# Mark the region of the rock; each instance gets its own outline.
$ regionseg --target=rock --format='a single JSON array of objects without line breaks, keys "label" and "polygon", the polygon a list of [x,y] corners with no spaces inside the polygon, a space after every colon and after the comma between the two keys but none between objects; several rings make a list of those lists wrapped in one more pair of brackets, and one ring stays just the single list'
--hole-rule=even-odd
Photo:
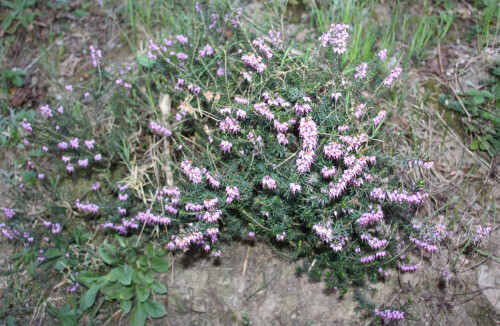
[{"label": "rock", "polygon": [[482,288],[487,287],[492,287],[492,288],[484,290],[483,293],[493,306],[498,310],[500,310],[500,289],[497,285],[499,284],[500,280],[500,264],[494,261],[492,261],[490,266],[484,265],[480,266],[478,270],[478,283]]}]

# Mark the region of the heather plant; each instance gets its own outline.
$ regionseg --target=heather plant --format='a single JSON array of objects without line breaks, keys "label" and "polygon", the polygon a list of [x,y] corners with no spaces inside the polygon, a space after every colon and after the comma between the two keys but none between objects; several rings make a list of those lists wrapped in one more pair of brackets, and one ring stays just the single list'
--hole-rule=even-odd
[{"label": "heather plant", "polygon": [[[434,163],[423,157],[405,157],[392,150],[382,151],[384,125],[392,113],[387,101],[396,91],[402,68],[387,65],[387,49],[373,49],[370,60],[355,63],[342,59],[350,54],[350,25],[333,22],[314,42],[312,49],[283,38],[283,31],[267,23],[251,24],[242,9],[221,4],[197,3],[190,8],[172,7],[172,14],[179,23],[160,37],[148,40],[146,50],[137,55],[137,65],[114,72],[105,71],[105,55],[96,43],[89,46],[92,79],[85,85],[60,85],[63,96],[48,100],[34,116],[27,116],[21,123],[23,139],[16,167],[19,171],[12,180],[14,205],[4,209],[5,221],[0,226],[5,237],[21,244],[20,263],[62,278],[69,292],[76,296],[72,303],[75,318],[93,307],[100,294],[104,301],[117,301],[123,313],[130,313],[133,325],[142,325],[149,317],[163,317],[165,310],[151,295],[165,293],[167,288],[156,280],[155,272],[165,272],[169,265],[164,255],[196,250],[224,260],[221,241],[256,239],[266,242],[286,258],[306,257],[306,263],[297,270],[299,274],[308,272],[311,278],[324,280],[326,287],[343,295],[350,285],[360,286],[369,281],[385,281],[395,268],[407,273],[415,271],[420,264],[407,255],[410,245],[431,258],[449,234],[444,225],[429,225],[411,220],[417,207],[427,198],[423,179],[407,185],[399,176],[413,169],[431,169]],[[370,316],[392,322],[405,318],[405,307],[369,306]],[[482,228],[473,241],[476,245],[487,233]]]}]

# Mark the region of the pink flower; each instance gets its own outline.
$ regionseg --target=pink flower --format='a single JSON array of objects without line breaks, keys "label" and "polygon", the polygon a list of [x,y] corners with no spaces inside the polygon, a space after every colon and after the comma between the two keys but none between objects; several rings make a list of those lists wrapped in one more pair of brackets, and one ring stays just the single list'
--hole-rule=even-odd
[{"label": "pink flower", "polygon": [[71,92],[73,89],[72,85],[66,85],[65,88],[67,91]]},{"label": "pink flower", "polygon": [[387,49],[383,49],[377,54],[381,61],[385,61],[387,56],[388,51]]},{"label": "pink flower", "polygon": [[224,152],[228,152],[230,151],[232,147],[232,143],[228,141],[222,141],[220,145],[220,149]]},{"label": "pink flower", "polygon": [[375,118],[373,118],[374,125],[377,126],[380,124],[386,115],[387,112],[385,110],[381,110]]},{"label": "pink flower", "polygon": [[348,30],[350,25],[342,24],[331,24],[330,29],[319,38],[322,47],[326,47],[327,45],[331,45],[334,53],[338,54],[342,54],[346,52],[347,48],[347,42],[349,37]]},{"label": "pink flower", "polygon": [[102,155],[101,154],[97,154],[94,156],[94,160],[97,162],[101,160],[102,159]]},{"label": "pink flower", "polygon": [[276,181],[269,176],[265,176],[262,180],[263,187],[272,190],[276,190],[277,188],[277,186]]},{"label": "pink flower", "polygon": [[365,62],[362,63],[356,67],[356,70],[355,79],[361,79],[365,77],[366,77],[367,69],[367,63],[363,63]]},{"label": "pink flower", "polygon": [[290,183],[289,190],[290,188],[291,193],[296,194],[296,193],[300,193],[301,191],[301,186],[297,184],[293,183]]},{"label": "pink flower", "polygon": [[242,59],[245,65],[249,66],[255,70],[260,74],[264,73],[262,72],[268,67],[262,62],[262,58],[260,56],[256,56],[254,53],[250,53],[242,56]]},{"label": "pink flower", "polygon": [[69,141],[70,146],[74,149],[78,149],[79,147],[79,142],[78,138],[75,138]]},{"label": "pink flower", "polygon": [[398,67],[397,67],[393,69],[392,69],[390,74],[384,81],[384,85],[389,86],[391,86],[394,81],[395,80],[399,78],[402,72],[402,69]]}]

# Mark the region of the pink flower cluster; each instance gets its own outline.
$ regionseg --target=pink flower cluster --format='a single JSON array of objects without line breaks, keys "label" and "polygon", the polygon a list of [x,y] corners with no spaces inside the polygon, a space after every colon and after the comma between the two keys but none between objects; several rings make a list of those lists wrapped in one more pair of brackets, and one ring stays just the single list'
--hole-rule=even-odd
[{"label": "pink flower cluster", "polygon": [[278,143],[281,145],[286,146],[288,143],[288,139],[287,139],[285,134],[281,133],[278,133],[277,135]]},{"label": "pink flower cluster", "polygon": [[275,130],[281,133],[286,133],[288,130],[288,123],[286,122],[281,123],[277,120],[274,120],[274,126]]},{"label": "pink flower cluster", "polygon": [[367,164],[367,159],[363,155],[361,158],[357,159],[354,165],[348,169],[344,170],[337,184],[330,183],[330,187],[329,194],[330,198],[338,198],[341,194],[347,187],[347,184],[354,182],[357,176],[362,172],[364,168]]},{"label": "pink flower cluster", "polygon": [[86,213],[90,213],[94,214],[98,212],[99,208],[99,206],[95,204],[91,203],[88,203],[82,204],[78,198],[76,201],[76,206],[78,210],[83,212]]},{"label": "pink flower cluster", "polygon": [[232,118],[228,116],[226,116],[225,120],[221,121],[219,124],[219,130],[224,131],[228,131],[233,134],[238,133],[241,131],[241,128],[238,121],[234,118]]},{"label": "pink flower cluster", "polygon": [[318,142],[318,131],[317,124],[310,118],[303,118],[300,120],[299,131],[299,136],[303,139],[302,150],[309,150],[313,151],[316,149]]},{"label": "pink flower cluster", "polygon": [[381,61],[385,61],[387,57],[388,50],[386,49],[382,49],[382,50],[377,53],[379,54],[377,54]]},{"label": "pink flower cluster", "polygon": [[218,221],[222,215],[222,211],[220,210],[217,210],[213,211],[208,211],[202,214],[197,215],[196,218],[204,221],[208,223],[213,223]]},{"label": "pink flower cluster", "polygon": [[198,55],[201,57],[210,56],[214,53],[213,47],[208,44],[206,44],[203,48],[203,49],[198,51]]},{"label": "pink flower cluster", "polygon": [[296,103],[294,106],[297,116],[304,115],[306,115],[311,112],[312,108],[310,104],[311,103],[311,99],[307,96],[304,96],[303,98],[303,102],[305,103]]},{"label": "pink flower cluster", "polygon": [[173,135],[172,134],[172,133],[168,128],[164,127],[153,121],[150,121],[149,124],[150,129],[155,133],[162,135],[169,136]]},{"label": "pink flower cluster", "polygon": [[488,235],[491,231],[491,227],[489,227],[477,226],[474,236],[472,240],[474,244],[478,244],[481,240],[483,238]]},{"label": "pink flower cluster", "polygon": [[201,91],[201,87],[197,85],[191,83],[187,85],[188,92],[189,90],[192,94],[196,95],[200,93]]},{"label": "pink flower cluster", "polygon": [[366,77],[368,65],[364,62],[362,63],[356,67],[356,70],[355,79],[361,79]]},{"label": "pink flower cluster", "polygon": [[371,249],[378,249],[385,246],[387,244],[387,240],[385,239],[381,240],[377,239],[379,238],[373,237],[369,234],[364,233],[364,234],[361,235],[361,239],[363,240],[367,240],[369,245]]},{"label": "pink flower cluster", "polygon": [[343,154],[343,153],[341,149],[341,145],[336,142],[331,142],[330,144],[325,146],[324,149],[324,153],[328,159],[339,159]]},{"label": "pink flower cluster", "polygon": [[415,238],[413,235],[409,237],[411,243],[413,243],[424,250],[430,253],[435,252],[437,252],[438,248],[436,245],[428,243],[428,242]]},{"label": "pink flower cluster", "polygon": [[399,263],[398,264],[398,268],[403,272],[413,272],[417,270],[419,265],[418,264],[412,265],[407,265]]},{"label": "pink flower cluster", "polygon": [[195,184],[197,184],[201,183],[202,179],[202,174],[203,176],[202,170],[196,167],[194,169],[192,166],[192,162],[187,160],[182,162],[181,163],[181,168],[186,175],[188,176],[189,180]]},{"label": "pink flower cluster", "polygon": [[291,193],[296,194],[296,193],[300,193],[301,191],[301,186],[297,184],[293,183],[290,183],[289,190],[290,188]]},{"label": "pink flower cluster", "polygon": [[282,232],[281,234],[277,234],[276,236],[276,240],[279,242],[283,242],[286,236],[286,232]]},{"label": "pink flower cluster", "polygon": [[346,151],[347,152],[349,152],[353,150],[358,151],[362,144],[362,143],[367,141],[368,140],[368,136],[366,134],[362,133],[357,136],[353,137],[347,135],[343,135],[338,138],[345,144],[343,144]]},{"label": "pink flower cluster", "polygon": [[43,105],[45,106],[41,106],[40,109],[45,116],[52,118],[53,116],[52,111],[49,106],[50,105]]},{"label": "pink flower cluster", "polygon": [[239,202],[240,196],[239,189],[235,186],[232,187],[228,186],[227,186],[225,191],[226,191],[227,198],[226,201],[227,204],[231,204],[234,200],[236,198],[237,198]]},{"label": "pink flower cluster", "polygon": [[272,121],[274,120],[275,116],[270,110],[268,106],[265,103],[261,102],[259,103],[254,104],[254,108],[257,112],[260,115],[266,118],[267,120]]},{"label": "pink flower cluster", "polygon": [[237,96],[236,95],[234,99],[237,104],[244,105],[248,104],[248,100],[244,98]]},{"label": "pink flower cluster", "polygon": [[245,119],[247,115],[246,111],[242,110],[243,109],[238,109],[236,113],[236,115],[237,119],[242,120],[244,120]]},{"label": "pink flower cluster", "polygon": [[[191,244],[195,244],[200,245],[204,243],[203,239],[203,235],[200,231],[196,230],[181,236],[176,236],[174,239],[174,243],[172,243],[173,247],[176,248],[174,247],[181,249],[185,248],[191,245]],[[171,246],[169,242],[169,247]]]},{"label": "pink flower cluster", "polygon": [[325,226],[324,224],[320,222],[320,223],[313,225],[313,229],[320,239],[325,242],[328,243],[332,242],[333,238],[333,231],[330,227],[331,222],[327,222]]},{"label": "pink flower cluster", "polygon": [[208,172],[206,173],[205,174],[206,178],[208,182],[212,188],[217,189],[220,187],[220,182],[217,175],[213,175],[212,173]]},{"label": "pink flower cluster", "polygon": [[225,152],[229,152],[231,149],[233,145],[232,144],[232,143],[226,140],[222,141],[220,145],[220,149],[225,153]]},{"label": "pink flower cluster", "polygon": [[269,30],[268,34],[274,47],[275,47],[278,49],[282,49],[283,45],[283,41],[281,38],[280,33],[279,31]]},{"label": "pink flower cluster", "polygon": [[242,56],[242,59],[245,65],[249,66],[254,69],[254,70],[260,74],[264,73],[263,72],[267,67],[267,65],[262,62],[262,57],[258,56],[257,57],[254,53],[250,53]]},{"label": "pink flower cluster", "polygon": [[149,225],[155,225],[159,224],[163,225],[167,225],[171,223],[171,220],[167,217],[162,216],[158,215],[155,215],[148,210],[145,212],[139,212],[136,217],[135,219]]},{"label": "pink flower cluster", "polygon": [[330,179],[334,174],[335,176],[336,171],[335,167],[328,167],[324,166],[321,171],[322,176],[326,179]]},{"label": "pink flower cluster", "polygon": [[374,125],[377,126],[380,124],[385,117],[387,113],[385,110],[381,110],[375,118],[373,118]]},{"label": "pink flower cluster", "polygon": [[369,263],[374,261],[375,259],[376,258],[372,255],[367,255],[369,256],[365,256],[361,258],[360,257],[360,262],[363,263]]},{"label": "pink flower cluster", "polygon": [[406,313],[399,311],[395,310],[391,310],[387,309],[383,311],[379,310],[380,309],[375,309],[374,311],[376,315],[388,320],[401,320],[405,318],[404,314]]},{"label": "pink flower cluster", "polygon": [[422,167],[426,169],[430,169],[434,167],[434,162],[432,161],[425,162],[422,160],[410,160],[408,163],[409,168],[411,168],[413,166],[418,166]]},{"label": "pink flower cluster", "polygon": [[384,216],[382,209],[380,205],[378,205],[376,210],[374,209],[369,212],[364,213],[360,218],[356,220],[356,224],[357,222],[361,227],[365,227],[369,225],[372,225],[381,220],[385,217]]},{"label": "pink flower cluster", "polygon": [[271,190],[275,190],[277,189],[277,185],[275,180],[269,176],[265,176],[262,180],[263,187]]},{"label": "pink flower cluster", "polygon": [[349,36],[348,32],[349,26],[345,24],[333,24],[332,22],[330,29],[319,38],[319,40],[321,43],[322,47],[326,47],[327,45],[331,45],[334,53],[338,54],[342,54],[346,52],[347,48],[347,43]]},{"label": "pink flower cluster", "polygon": [[89,46],[91,58],[92,58],[93,65],[94,67],[98,67],[99,66],[101,62],[100,59],[102,59],[102,53],[100,49],[96,46]]},{"label": "pink flower cluster", "polygon": [[31,125],[26,119],[22,119],[24,120],[21,123],[21,127],[26,130],[30,132],[34,131],[33,130]]},{"label": "pink flower cluster", "polygon": [[355,113],[354,114],[357,119],[358,119],[364,114],[365,108],[365,104],[359,104],[356,109]]},{"label": "pink flower cluster", "polygon": [[283,99],[282,97],[276,95],[275,93],[275,98],[273,99],[268,92],[264,92],[263,94],[262,92],[262,97],[266,100],[268,105],[270,105],[278,107],[287,108],[291,106],[291,104]]},{"label": "pink flower cluster", "polygon": [[389,76],[384,80],[384,85],[389,86],[391,86],[395,80],[399,78],[402,72],[402,69],[398,67],[392,69]]},{"label": "pink flower cluster", "polygon": [[188,42],[188,38],[182,35],[176,35],[176,39],[178,40],[181,45],[187,44]]},{"label": "pink flower cluster", "polygon": [[273,57],[273,53],[270,47],[266,44],[264,42],[261,38],[256,38],[258,39],[253,40],[252,45],[253,43],[253,46],[258,48],[260,52],[263,52],[266,56],[268,60],[272,58]]},{"label": "pink flower cluster", "polygon": [[15,215],[15,211],[13,209],[9,208],[4,208],[3,210],[5,215],[8,219],[12,219]]}]

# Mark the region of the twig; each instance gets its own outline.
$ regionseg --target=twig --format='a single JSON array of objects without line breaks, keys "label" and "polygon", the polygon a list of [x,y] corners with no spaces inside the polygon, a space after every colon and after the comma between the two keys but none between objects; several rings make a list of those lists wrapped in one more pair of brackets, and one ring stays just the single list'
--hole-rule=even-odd
[{"label": "twig", "polygon": [[247,268],[248,260],[251,247],[249,246],[247,249],[247,251],[245,259],[243,266],[242,277],[245,277],[246,272]]}]

